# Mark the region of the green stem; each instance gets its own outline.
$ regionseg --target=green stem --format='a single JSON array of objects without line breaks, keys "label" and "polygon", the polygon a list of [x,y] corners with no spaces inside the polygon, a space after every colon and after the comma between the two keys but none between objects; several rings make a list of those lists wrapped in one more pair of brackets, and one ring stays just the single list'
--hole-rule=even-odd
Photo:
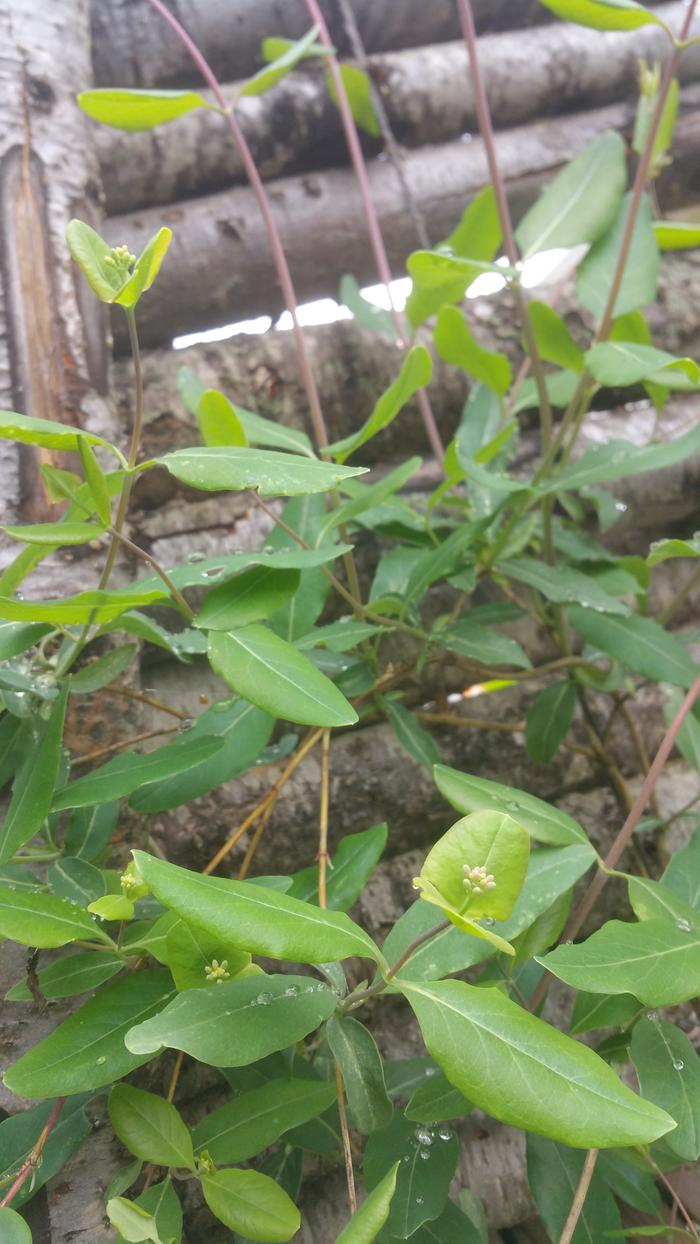
[{"label": "green stem", "polygon": [[388,968],[381,979],[364,989],[354,991],[345,998],[340,1010],[343,1014],[361,1004],[371,997],[384,991],[387,986],[417,949],[450,926],[450,921],[446,919],[416,937],[410,943],[393,965]]}]

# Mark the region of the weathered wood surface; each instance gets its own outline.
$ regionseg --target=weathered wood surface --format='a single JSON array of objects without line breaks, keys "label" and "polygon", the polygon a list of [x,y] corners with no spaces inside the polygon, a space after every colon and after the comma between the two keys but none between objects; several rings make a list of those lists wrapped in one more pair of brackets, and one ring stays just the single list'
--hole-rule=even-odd
[{"label": "weathered wood surface", "polygon": [[[566,24],[556,23],[536,29],[487,35],[480,41],[480,57],[494,123],[500,128],[582,108],[593,108],[637,95],[640,57],[663,63],[671,52],[668,38],[658,26],[643,27],[632,40],[627,32],[606,34]],[[109,213],[113,215],[209,193],[246,179],[228,130],[218,115],[201,109],[155,131],[128,134],[95,124],[93,129]],[[370,61],[372,75],[382,94],[390,123],[399,141],[411,147],[445,142],[477,129],[474,99],[465,46],[461,41],[373,55]],[[267,179],[347,162],[339,113],[328,94],[322,69],[309,61],[302,72],[293,73],[264,97],[241,97],[236,111],[261,173]],[[683,83],[693,81],[700,73],[699,45],[684,52],[679,71]],[[667,5],[664,16],[673,30],[679,28],[687,7],[681,1]],[[235,100],[240,83],[224,88],[228,97]],[[376,153],[382,144],[366,140],[367,151]]]},{"label": "weathered wood surface", "polygon": [[[136,253],[163,223],[173,228],[174,239],[157,283],[141,303],[139,320],[142,342],[150,346],[167,343],[176,335],[266,314],[274,316],[284,308],[258,207],[249,188],[237,187],[225,192],[110,219],[105,231],[112,244],[128,243]],[[336,294],[341,276],[350,271],[363,284],[376,282],[377,275],[366,237],[359,193],[351,171],[332,170],[276,180],[268,186],[273,209],[302,301]],[[498,133],[497,147],[514,217],[518,219],[557,170],[605,129],[625,130],[633,120],[634,106],[626,102],[559,119],[535,123]],[[447,237],[469,202],[489,180],[482,139],[475,138],[468,143],[456,142],[410,151],[404,160],[405,179],[434,239]],[[370,185],[395,275],[402,274],[407,253],[416,248],[416,238],[396,173],[390,164],[379,160],[369,163]],[[665,209],[692,200],[697,188],[697,153],[700,148],[700,114],[697,87],[686,93],[690,111],[678,121],[674,145],[676,160],[661,190]],[[122,353],[127,346],[122,317],[113,319],[116,350]]]}]

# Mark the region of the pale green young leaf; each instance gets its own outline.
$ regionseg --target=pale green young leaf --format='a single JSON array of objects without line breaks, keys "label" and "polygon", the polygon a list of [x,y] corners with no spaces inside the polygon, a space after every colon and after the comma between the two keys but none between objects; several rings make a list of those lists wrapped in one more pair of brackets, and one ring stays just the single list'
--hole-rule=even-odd
[{"label": "pale green young leaf", "polygon": [[102,88],[82,92],[77,95],[77,102],[84,113],[100,123],[118,129],[129,131],[149,130],[159,125],[173,121],[195,109],[212,107],[199,93],[193,91],[124,89]]},{"label": "pale green young leaf", "polygon": [[133,855],[139,872],[159,901],[182,917],[185,921],[202,927],[225,942],[256,954],[294,962],[319,963],[357,956],[380,960],[379,951],[366,933],[343,913],[322,910],[312,905],[250,882],[233,882],[218,878],[201,876],[137,851]]},{"label": "pale green young leaf", "polygon": [[688,1036],[677,1025],[658,1019],[640,1019],[633,1029],[630,1054],[640,1082],[640,1089],[644,1096],[672,1116],[678,1127],[668,1135],[666,1142],[674,1152],[686,1162],[694,1162],[700,1154],[700,1058]]},{"label": "pale green young leaf", "polygon": [[33,1098],[65,1096],[101,1087],[125,1076],[148,1060],[150,1055],[135,1055],[126,1048],[124,1038],[128,1030],[162,1009],[174,994],[169,972],[144,970],[110,984],[100,990],[79,1009],[5,1071],[4,1082],[12,1092]]},{"label": "pale green young leaf", "polygon": [[170,1177],[159,1184],[153,1184],[136,1198],[135,1204],[152,1215],[161,1238],[169,1244],[180,1244],[183,1230],[183,1216],[181,1204]]},{"label": "pale green young leaf", "polygon": [[[450,907],[471,920],[487,916],[497,920],[505,920],[510,916],[525,879],[531,843],[527,831],[509,815],[494,811],[479,811],[462,818],[441,837],[426,856],[417,882],[418,888],[427,889],[426,883],[441,895]],[[469,882],[468,873],[479,867],[492,881],[480,884]]]},{"label": "pale green young leaf", "polygon": [[255,96],[262,95],[273,87],[303,59],[310,56],[328,55],[328,49],[317,43],[320,28],[314,24],[305,35],[296,42],[280,39],[267,39],[263,41],[262,49],[264,58],[268,63],[246,82],[240,91],[240,96]]},{"label": "pale green young leaf", "polygon": [[[241,425],[250,444],[267,448],[288,450],[295,453],[315,458],[308,436],[303,432],[293,428],[278,424],[231,403],[234,414]],[[185,407],[192,416],[198,417],[200,400],[207,390],[191,368],[183,367],[178,370],[177,380],[180,397]]]},{"label": "pale green young leaf", "polygon": [[189,742],[185,737],[145,755],[122,753],[99,768],[62,788],[52,805],[55,811],[104,803],[125,797],[149,782],[159,781],[205,761],[222,747],[224,740],[214,735]]},{"label": "pale green young leaf", "polygon": [[630,904],[638,920],[667,919],[688,931],[700,930],[700,916],[691,905],[675,894],[662,883],[643,876],[629,876],[627,879]]},{"label": "pale green young leaf", "polygon": [[[496,255],[501,241],[501,227],[493,188],[488,184],[467,206],[458,225],[443,244],[459,260],[465,261],[456,268],[442,269],[438,283],[434,284],[434,265],[419,260],[415,263],[409,257],[409,267],[414,285],[407,301],[406,312],[412,326],[416,328],[444,305],[462,300],[469,286],[483,270],[482,263],[490,264]],[[469,255],[473,257],[473,264],[468,262]],[[427,284],[422,280],[425,273]]]},{"label": "pale green young leaf", "polygon": [[661,879],[664,886],[697,910],[700,910],[700,828],[697,828],[686,847],[674,853]]},{"label": "pale green young leaf", "polygon": [[43,448],[58,449],[68,452],[78,452],[79,437],[83,437],[90,445],[102,445],[120,458],[119,452],[104,439],[75,427],[48,420],[27,416],[3,409],[0,413],[0,438],[15,440],[21,443],[34,444]]},{"label": "pale green young leaf", "polygon": [[129,1151],[145,1161],[166,1167],[194,1168],[194,1156],[191,1136],[178,1111],[173,1104],[160,1096],[123,1083],[115,1085],[110,1094],[108,1104],[109,1116],[116,1135]]},{"label": "pale green young leaf", "polygon": [[129,310],[135,307],[143,293],[150,289],[156,278],[172,238],[172,231],[163,226],[147,244],[136,260],[131,274],[119,290],[113,301]]},{"label": "pale green young leaf", "polygon": [[372,1244],[388,1218],[395,1190],[399,1164],[397,1160],[390,1168],[342,1230],[334,1244]]},{"label": "pale green young leaf", "polygon": [[585,358],[588,369],[599,383],[616,387],[636,384],[644,380],[661,384],[670,389],[691,390],[697,388],[700,381],[700,368],[691,358],[677,358],[665,351],[646,345],[633,342],[612,341],[598,344],[587,351]]},{"label": "pale green young leaf", "polygon": [[81,667],[71,678],[70,688],[71,694],[90,694],[111,683],[125,671],[132,662],[137,649],[136,644],[126,644],[121,647],[110,650]]},{"label": "pale green young leaf", "polygon": [[[363,131],[376,138],[380,136],[380,127],[375,113],[372,95],[372,84],[368,75],[360,68],[353,65],[342,64],[338,66],[343,85],[355,123]],[[329,70],[326,76],[326,85],[332,100],[338,107],[339,101],[335,81]]]},{"label": "pale green young leaf", "polygon": [[[632,1093],[596,1054],[530,1014],[504,996],[498,988],[480,988],[457,981],[442,981],[427,985],[402,981],[401,988],[417,1016],[427,1048],[450,1081],[471,1101],[497,1119],[575,1147],[617,1147],[630,1144],[646,1144],[669,1131],[674,1123],[667,1114]],[[511,1091],[514,1075],[520,1084],[517,1095]],[[472,1050],[472,1057],[464,1059],[464,1049]]]},{"label": "pale green young leaf", "polygon": [[508,357],[504,354],[483,348],[473,337],[461,310],[453,306],[446,306],[440,310],[434,332],[435,347],[443,361],[461,368],[502,398],[510,386],[512,378],[512,369]]},{"label": "pale green young leaf", "polygon": [[341,1070],[349,1107],[352,1114],[354,1125],[362,1134],[367,1135],[387,1127],[392,1120],[393,1108],[387,1093],[381,1057],[371,1033],[365,1026],[351,1016],[342,1017],[332,1016],[326,1026],[326,1037],[332,1054]]},{"label": "pale green young leaf", "polygon": [[227,632],[210,632],[207,652],[211,666],[234,690],[266,712],[290,721],[325,727],[349,725],[357,721],[357,714],[338,688],[292,645],[268,628],[254,623],[239,630]]},{"label": "pale green young leaf", "polygon": [[587,836],[579,824],[565,812],[524,791],[457,771],[439,764],[434,771],[434,779],[439,790],[453,807],[464,814],[485,809],[489,809],[506,813],[513,817],[538,841],[555,845],[567,845],[580,842],[589,845]]},{"label": "pale green young leaf", "polygon": [[575,341],[563,319],[547,304],[537,300],[532,300],[529,305],[530,316],[539,352],[542,358],[559,366],[580,374],[585,364],[584,353]]},{"label": "pale green young leaf", "polygon": [[241,1094],[223,1106],[207,1114],[195,1128],[192,1134],[196,1151],[206,1150],[215,1163],[237,1164],[248,1160],[264,1150],[292,1128],[300,1126],[330,1108],[336,1097],[335,1085],[323,1080],[295,1079],[272,1079],[267,1083]]},{"label": "pale green young leaf", "polygon": [[554,975],[568,984],[594,993],[631,994],[641,1002],[650,1007],[673,1005],[686,1001],[700,991],[700,932],[690,931],[667,919],[658,918],[634,923],[611,920],[581,944],[561,945],[538,961]]},{"label": "pale green young leaf", "polygon": [[576,690],[572,681],[564,680],[550,685],[538,694],[528,711],[525,734],[527,751],[531,758],[542,763],[550,763],[568,732],[576,706]]},{"label": "pale green young leaf", "polygon": [[105,622],[112,621],[133,605],[144,606],[164,598],[164,589],[152,591],[139,592],[119,591],[111,592],[98,590],[82,592],[70,597],[47,601],[25,600],[0,596],[0,618],[21,622],[45,621],[65,625]]},{"label": "pale green young leaf", "polygon": [[483,626],[476,622],[470,621],[469,614],[446,628],[432,632],[431,640],[441,647],[459,654],[486,666],[503,665],[512,665],[522,668],[531,668],[531,661],[518,642],[510,637],[490,627]]},{"label": "pale green young leaf", "polygon": [[62,735],[69,687],[66,683],[50,708],[48,717],[32,718],[23,723],[18,739],[21,762],[13,780],[11,799],[0,832],[0,863],[6,862],[26,843],[39,833],[50,811],[62,755]]},{"label": "pale green young leaf", "polygon": [[380,697],[381,705],[401,746],[420,764],[432,772],[433,765],[440,763],[440,756],[436,743],[428,731],[420,724],[415,715],[400,702]]},{"label": "pale green young leaf", "polygon": [[[613,312],[616,317],[647,305],[655,299],[660,260],[658,247],[653,230],[652,208],[647,194],[641,200],[634,228],[628,260]],[[622,203],[614,224],[592,247],[577,270],[576,282],[577,294],[584,307],[596,317],[602,316],[608,299],[621,248],[631,204],[631,196],[628,192]]]},{"label": "pale green young leaf", "polygon": [[256,975],[222,982],[214,988],[184,991],[154,1017],[132,1026],[125,1036],[126,1047],[134,1054],[150,1056],[165,1048],[182,1050],[201,1062],[220,1067],[245,1066],[299,1041],[319,1027],[335,1010],[338,1001],[331,989],[309,977],[282,975]]},{"label": "pale green young leaf", "polygon": [[136,1244],[144,1244],[148,1240],[152,1244],[170,1244],[163,1240],[159,1234],[155,1218],[145,1210],[133,1203],[122,1197],[115,1197],[107,1202],[106,1212],[111,1224],[119,1234],[120,1239]]},{"label": "pale green young leaf", "polygon": [[229,631],[269,617],[293,595],[299,586],[300,574],[298,570],[278,570],[261,566],[252,568],[218,588],[211,589],[205,598],[193,624],[205,630]]},{"label": "pale green young leaf", "polygon": [[13,1209],[9,1207],[0,1207],[0,1233],[2,1234],[3,1244],[32,1244],[32,1233],[26,1221]]},{"label": "pale green young leaf", "polygon": [[78,439],[78,446],[86,482],[93,501],[95,510],[105,527],[109,527],[111,523],[111,505],[110,492],[107,479],[91,447],[85,437],[81,435]]},{"label": "pale green young leaf", "polygon": [[324,492],[342,483],[345,479],[366,473],[367,467],[349,467],[291,454],[267,450],[238,447],[209,447],[176,450],[158,459],[158,464],[164,466],[173,476],[189,486],[206,491],[221,491],[254,489],[264,496],[275,495],[294,496]]},{"label": "pale green young leaf", "polygon": [[2,530],[12,539],[24,542],[29,545],[60,547],[86,544],[101,537],[104,533],[106,527],[88,522],[63,522],[55,523],[28,524],[19,526],[3,526]]},{"label": "pale green young leaf", "polygon": [[635,672],[655,681],[665,681],[684,688],[689,688],[697,676],[697,666],[682,642],[652,619],[633,614],[623,618],[599,613],[590,608],[570,607],[569,620],[572,626],[589,643]]},{"label": "pale green young leaf", "polygon": [[71,256],[81,271],[93,291],[100,300],[107,303],[112,303],[125,282],[124,270],[116,265],[112,249],[94,229],[81,220],[74,219],[69,222],[66,232],[66,240]]},{"label": "pale green young leaf", "polygon": [[568,164],[546,188],[518,226],[515,236],[525,258],[550,249],[575,246],[584,243],[594,243],[613,225],[624,191],[627,177],[625,150],[622,138],[616,132],[606,132],[595,138],[581,154]]},{"label": "pale green young leaf", "polygon": [[561,604],[573,603],[608,614],[628,615],[629,607],[603,590],[592,577],[575,568],[558,563],[555,567],[531,557],[522,556],[499,563],[499,569],[503,574],[538,591],[547,599]]},{"label": "pale green young leaf", "polygon": [[[330,450],[341,463],[355,451],[391,423],[414,394],[430,382],[433,369],[431,356],[424,346],[415,346],[405,355],[399,376],[378,400],[372,413],[358,432],[330,446]],[[362,472],[342,467],[335,468],[328,464],[323,464],[327,469],[342,472],[336,482],[342,482],[343,476]]]},{"label": "pale green young leaf", "polygon": [[233,446],[246,447],[249,441],[235,407],[224,394],[214,389],[207,389],[202,394],[197,405],[197,420],[204,445],[209,447],[224,446]]},{"label": "pale green young leaf", "polygon": [[653,542],[650,546],[646,564],[651,568],[668,559],[682,557],[695,558],[700,556],[700,532],[697,532],[691,539],[668,538]]},{"label": "pale green young leaf", "polygon": [[214,1215],[228,1227],[250,1239],[268,1244],[282,1244],[296,1233],[300,1224],[300,1214],[287,1193],[271,1178],[255,1170],[224,1169],[202,1177],[202,1188],[206,1202]]},{"label": "pale green young leaf", "polygon": [[670,220],[656,220],[653,225],[655,236],[661,251],[696,248],[700,243],[700,224]]},{"label": "pale green young leaf", "polygon": [[251,956],[246,952],[231,946],[197,926],[188,924],[178,918],[166,931],[165,953],[160,957],[169,968],[179,991],[216,986],[219,978],[209,975],[215,963],[228,974],[220,979],[235,979],[250,968]]},{"label": "pale green young leaf", "polygon": [[664,25],[662,19],[654,12],[649,10],[635,0],[540,0],[544,5],[560,18],[602,31],[621,30],[633,30],[648,24]]}]

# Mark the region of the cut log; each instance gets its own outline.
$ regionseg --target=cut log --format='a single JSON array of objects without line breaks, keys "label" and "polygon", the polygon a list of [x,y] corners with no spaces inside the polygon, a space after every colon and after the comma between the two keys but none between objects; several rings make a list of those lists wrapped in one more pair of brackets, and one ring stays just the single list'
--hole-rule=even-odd
[{"label": "cut log", "polygon": [[[174,336],[264,314],[275,315],[283,308],[264,228],[251,190],[240,187],[215,195],[114,218],[107,222],[106,234],[113,244],[127,243],[137,253],[162,223],[173,227],[174,240],[157,282],[139,308],[139,330],[144,345],[168,343]],[[359,192],[352,172],[336,170],[277,180],[269,185],[269,193],[301,301],[335,295],[342,274],[352,272],[362,284],[378,280],[365,233]],[[499,157],[516,221],[559,168],[605,129],[627,129],[635,112],[632,104],[617,104],[602,109],[504,131],[497,136]],[[456,224],[469,201],[489,181],[483,142],[477,137],[468,143],[452,143],[408,153],[403,167],[414,198],[434,239],[444,238]],[[371,189],[396,276],[402,273],[406,257],[416,246],[413,223],[405,210],[403,193],[394,168],[376,160],[369,167]],[[683,116],[677,125],[674,152],[678,156],[662,199],[666,208],[692,198],[700,138],[700,109]],[[124,351],[127,341],[122,317],[113,321],[116,351]],[[697,87],[686,93],[690,106],[700,99]]]},{"label": "cut log", "polygon": [[[102,86],[178,86],[202,83],[189,57],[171,31],[145,0],[91,0],[95,80]],[[272,35],[298,40],[311,26],[304,0],[205,0],[173,0],[169,7],[189,31],[221,80],[233,80],[250,75],[260,64],[262,39]],[[381,51],[457,39],[461,34],[454,0],[352,0],[353,9],[365,45],[369,51]],[[472,0],[479,31],[519,27],[550,20],[550,13],[536,0]],[[348,49],[343,26],[334,0],[322,0],[322,8],[334,43],[342,53]]]},{"label": "cut log", "polygon": [[[606,34],[561,23],[543,28],[485,36],[480,43],[480,56],[495,125],[504,127],[582,107],[592,108],[636,95],[640,57],[665,62],[672,45],[659,26],[643,27],[631,41],[627,32]],[[202,110],[183,117],[178,123],[153,131],[130,134],[95,125],[94,138],[97,145],[109,213],[115,214],[208,193],[246,180],[229,132],[217,114]],[[442,143],[478,128],[464,42],[455,42],[372,56],[372,76],[381,91],[394,134],[408,146]],[[242,97],[236,111],[264,179],[343,162],[345,149],[339,113],[329,97],[322,72],[312,69],[291,75],[263,97]],[[700,76],[700,44],[685,51],[678,72],[685,83]],[[673,2],[664,14],[672,29],[679,28],[687,6]],[[225,87],[228,98],[236,98],[240,83]],[[380,144],[367,140],[367,150],[376,153]]]}]

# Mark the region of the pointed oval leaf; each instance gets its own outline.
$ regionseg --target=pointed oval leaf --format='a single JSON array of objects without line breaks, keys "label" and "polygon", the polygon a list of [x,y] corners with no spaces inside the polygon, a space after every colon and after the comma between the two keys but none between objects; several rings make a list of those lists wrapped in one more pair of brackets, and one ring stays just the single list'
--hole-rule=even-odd
[{"label": "pointed oval leaf", "polygon": [[[382,822],[356,834],[344,835],[333,857],[333,866],[327,876],[327,909],[346,911],[355,902],[379,861],[387,842],[388,828],[386,823]],[[313,865],[294,874],[289,896],[318,905],[318,865]]]},{"label": "pointed oval leaf", "polygon": [[133,132],[147,130],[172,121],[197,108],[212,106],[198,93],[193,91],[124,89],[102,88],[78,93],[77,101],[82,111],[96,121],[114,128]]},{"label": "pointed oval leaf", "polygon": [[[596,1053],[572,1040],[509,1000],[496,988],[478,988],[456,980],[426,984],[402,982],[401,988],[416,1014],[429,1051],[452,1083],[470,1100],[497,1119],[575,1147],[605,1148],[649,1143],[670,1130],[674,1121],[664,1112],[630,1092]],[[515,1095],[511,1086],[517,1076],[518,1090]]]},{"label": "pointed oval leaf", "polygon": [[[660,260],[658,245],[654,236],[652,210],[648,195],[642,197],[635,224],[629,256],[613,313],[617,317],[645,306],[655,299]],[[579,266],[576,276],[576,288],[579,299],[594,316],[601,317],[606,306],[623,241],[631,204],[631,196],[628,192],[623,200],[616,219],[612,226],[592,247]]]},{"label": "pointed oval leaf", "polygon": [[[359,128],[374,137],[380,136],[380,126],[375,112],[372,93],[372,82],[367,73],[357,66],[342,64],[338,66],[346,94],[354,120]],[[338,93],[333,76],[328,72],[326,76],[326,83],[331,98],[335,104],[339,105]]]},{"label": "pointed oval leaf", "polygon": [[202,1189],[209,1208],[226,1226],[252,1240],[276,1244],[289,1240],[299,1230],[300,1214],[290,1197],[273,1179],[257,1171],[227,1169],[202,1177]]},{"label": "pointed oval leaf", "polygon": [[698,672],[696,664],[682,642],[652,619],[633,614],[622,619],[581,607],[571,607],[569,611],[569,622],[588,642],[626,667],[656,682],[665,681],[687,689],[694,682]]},{"label": "pointed oval leaf", "polygon": [[540,0],[543,4],[557,16],[565,20],[604,31],[619,30],[632,30],[648,24],[665,25],[657,14],[648,10],[635,0]]},{"label": "pointed oval leaf", "polygon": [[613,223],[625,189],[627,172],[624,142],[618,133],[608,132],[599,136],[550,183],[516,229],[516,238],[525,258],[550,249],[595,242]]},{"label": "pointed oval leaf", "polygon": [[631,923],[614,920],[608,922],[584,942],[576,945],[561,945],[538,961],[556,976],[571,985],[594,993],[631,994],[650,1007],[672,1005],[685,1001],[700,992],[700,932],[686,928],[687,921],[673,922],[664,918]]},{"label": "pointed oval leaf", "polygon": [[242,423],[232,403],[218,390],[210,389],[203,392],[197,405],[196,415],[203,441],[206,446],[247,446],[248,442]]},{"label": "pointed oval leaf", "polygon": [[95,925],[88,914],[67,899],[53,895],[24,893],[8,887],[0,887],[0,934],[28,946],[43,948],[56,948],[77,940],[92,939],[96,932]]},{"label": "pointed oval leaf", "polygon": [[172,238],[172,231],[163,226],[147,244],[137,259],[130,277],[122,286],[115,297],[114,302],[128,309],[135,307],[143,293],[151,287],[156,278]]},{"label": "pointed oval leaf", "polygon": [[3,526],[2,530],[13,539],[32,545],[48,545],[52,547],[59,547],[86,544],[101,537],[106,528],[90,522],[63,522],[61,523],[30,524],[19,526]]},{"label": "pointed oval leaf", "polygon": [[23,415],[3,409],[0,413],[0,437],[47,448],[60,449],[69,452],[78,452],[79,444],[79,437],[83,437],[90,444],[100,444],[119,457],[118,451],[102,438],[75,427],[48,420]]},{"label": "pointed oval leaf", "polygon": [[[525,879],[528,864],[530,841],[527,831],[509,815],[494,811],[479,811],[462,818],[441,837],[428,854],[423,864],[417,883],[428,883],[444,897],[449,905],[462,914],[474,919],[487,916],[504,921],[510,916]],[[484,885],[469,881],[468,874],[477,867],[493,880]]]},{"label": "pointed oval leaf", "polygon": [[439,790],[452,806],[464,813],[490,809],[507,813],[513,817],[538,841],[555,845],[567,845],[577,843],[589,845],[587,836],[579,824],[563,811],[526,792],[484,779],[461,773],[446,766],[439,765],[434,768],[434,777]]},{"label": "pointed oval leaf", "polygon": [[166,1244],[159,1234],[155,1218],[146,1210],[122,1197],[114,1197],[107,1202],[106,1211],[111,1224],[119,1234],[120,1239],[125,1240],[133,1244],[144,1244],[147,1240],[151,1244]]},{"label": "pointed oval leaf", "polygon": [[13,780],[11,800],[0,833],[0,862],[6,862],[40,831],[49,813],[61,762],[63,728],[67,701],[68,687],[67,682],[51,706],[48,718],[31,719],[23,723],[17,738],[17,744],[22,760]]},{"label": "pointed oval leaf", "polygon": [[183,739],[147,754],[123,753],[93,772],[62,788],[54,801],[53,807],[55,811],[104,803],[126,796],[148,783],[158,781],[198,765],[209,758],[223,746],[223,738],[208,736],[191,742]]},{"label": "pointed oval leaf", "polygon": [[32,1098],[66,1096],[103,1086],[121,1078],[148,1061],[150,1055],[135,1055],[126,1048],[124,1038],[128,1030],[163,1008],[174,995],[170,974],[161,970],[144,970],[106,986],[9,1068],[4,1075],[5,1084],[15,1093]]},{"label": "pointed oval leaf", "polygon": [[388,1218],[395,1190],[399,1162],[397,1161],[390,1168],[343,1229],[334,1244],[372,1244]]},{"label": "pointed oval leaf", "polygon": [[45,621],[65,625],[105,622],[113,620],[132,606],[143,606],[164,598],[166,594],[161,588],[157,590],[134,593],[127,592],[87,591],[72,596],[49,601],[21,600],[11,597],[0,596],[0,617],[19,622]]},{"label": "pointed oval leaf", "polygon": [[109,1115],[116,1135],[130,1152],[144,1160],[160,1166],[194,1169],[194,1156],[191,1136],[179,1113],[172,1103],[157,1095],[126,1084],[117,1084],[111,1091],[108,1103]]},{"label": "pointed oval leaf", "polygon": [[357,433],[330,446],[329,450],[342,462],[352,453],[391,423],[414,394],[429,383],[432,377],[433,366],[431,357],[425,346],[414,346],[404,357],[400,373],[396,380],[379,398],[372,413]]},{"label": "pointed oval leaf", "polygon": [[[70,997],[89,991],[93,991],[123,969],[125,965],[123,958],[107,953],[86,952],[81,954],[72,954],[38,971],[38,985],[42,996],[47,999]],[[11,988],[6,995],[8,1001],[32,1001],[32,995],[24,980]]]},{"label": "pointed oval leaf", "polygon": [[525,735],[527,750],[532,759],[544,763],[550,763],[568,732],[576,706],[576,690],[574,684],[568,680],[554,683],[538,694],[528,712]]},{"label": "pointed oval leaf", "polygon": [[220,587],[212,589],[205,598],[194,624],[204,629],[220,631],[228,631],[244,627],[263,618],[268,618],[296,592],[300,582],[300,571],[292,569],[282,570],[259,566],[250,569]]},{"label": "pointed oval leaf", "polygon": [[616,386],[634,385],[644,380],[651,380],[671,389],[692,389],[697,387],[700,379],[700,368],[691,358],[678,358],[669,353],[644,344],[617,340],[597,344],[587,351],[585,357],[587,366],[593,376],[601,384]]},{"label": "pointed oval leaf", "polygon": [[315,24],[302,38],[292,43],[286,40],[276,40],[268,39],[263,42],[263,54],[266,60],[270,59],[268,53],[277,49],[277,45],[284,45],[278,55],[256,73],[240,90],[240,96],[256,96],[265,93],[274,86],[303,59],[310,56],[327,55],[330,50],[316,43],[319,33],[319,27]]},{"label": "pointed oval leaf", "polygon": [[[559,1241],[568,1218],[575,1190],[578,1186],[586,1155],[537,1136],[527,1135],[527,1166],[528,1178],[535,1202],[550,1239]],[[607,1239],[608,1232],[620,1226],[620,1215],[611,1191],[600,1175],[600,1167],[597,1163],[572,1239],[572,1244],[597,1244]]]},{"label": "pointed oval leaf", "polygon": [[202,447],[177,450],[158,459],[157,463],[165,467],[173,476],[189,486],[206,491],[220,491],[254,489],[264,496],[273,495],[291,496],[312,494],[329,490],[348,478],[366,473],[367,468],[346,467],[306,457],[266,450],[237,447]]},{"label": "pointed oval leaf", "polygon": [[694,1162],[700,1154],[700,1058],[688,1036],[674,1024],[658,1019],[640,1019],[633,1029],[630,1054],[639,1078],[641,1093],[676,1119],[677,1128],[667,1136],[666,1144],[685,1161]]},{"label": "pointed oval leaf", "polygon": [[447,1203],[450,1184],[455,1172],[459,1150],[457,1139],[451,1129],[443,1129],[445,1136],[440,1136],[437,1129],[415,1125],[396,1112],[389,1127],[371,1135],[365,1148],[364,1161],[365,1184],[370,1194],[399,1160],[396,1185],[387,1222],[387,1233],[390,1239],[411,1237],[425,1223],[430,1223],[440,1215]]},{"label": "pointed oval leaf", "polygon": [[323,1080],[275,1079],[238,1096],[232,1101],[207,1115],[194,1129],[193,1140],[197,1151],[206,1150],[215,1163],[237,1164],[256,1156],[292,1128],[299,1126],[330,1108],[336,1098],[335,1085]]},{"label": "pointed oval leaf", "polygon": [[208,651],[211,666],[234,690],[268,713],[295,722],[319,726],[332,727],[354,724],[358,719],[355,711],[337,687],[292,645],[267,628],[255,623],[236,631],[210,633]]},{"label": "pointed oval leaf", "polygon": [[69,222],[66,232],[66,239],[71,256],[81,271],[93,291],[100,300],[111,304],[124,283],[124,271],[115,264],[111,246],[92,228],[82,220],[74,219]]},{"label": "pointed oval leaf", "polygon": [[348,1102],[356,1129],[365,1135],[388,1126],[393,1116],[393,1108],[387,1093],[381,1057],[371,1033],[363,1024],[351,1017],[333,1017],[327,1022],[326,1035],[330,1049],[341,1070]]},{"label": "pointed oval leaf", "polygon": [[32,1244],[32,1234],[29,1227],[24,1219],[10,1207],[0,1207],[0,1232],[4,1244]]},{"label": "pointed oval leaf", "polygon": [[328,987],[308,977],[274,975],[256,976],[221,982],[216,988],[184,991],[153,1018],[132,1027],[125,1036],[127,1048],[135,1054],[150,1056],[165,1047],[183,1050],[202,1062],[215,1066],[244,1066],[290,1045],[316,1030],[335,1010],[337,999]]},{"label": "pointed oval leaf", "polygon": [[237,946],[252,953],[295,962],[322,963],[357,956],[380,959],[379,951],[367,934],[343,913],[325,911],[252,882],[232,882],[223,879],[203,876],[136,851],[134,857],[139,872],[158,899],[188,922],[221,937],[223,943]]}]

